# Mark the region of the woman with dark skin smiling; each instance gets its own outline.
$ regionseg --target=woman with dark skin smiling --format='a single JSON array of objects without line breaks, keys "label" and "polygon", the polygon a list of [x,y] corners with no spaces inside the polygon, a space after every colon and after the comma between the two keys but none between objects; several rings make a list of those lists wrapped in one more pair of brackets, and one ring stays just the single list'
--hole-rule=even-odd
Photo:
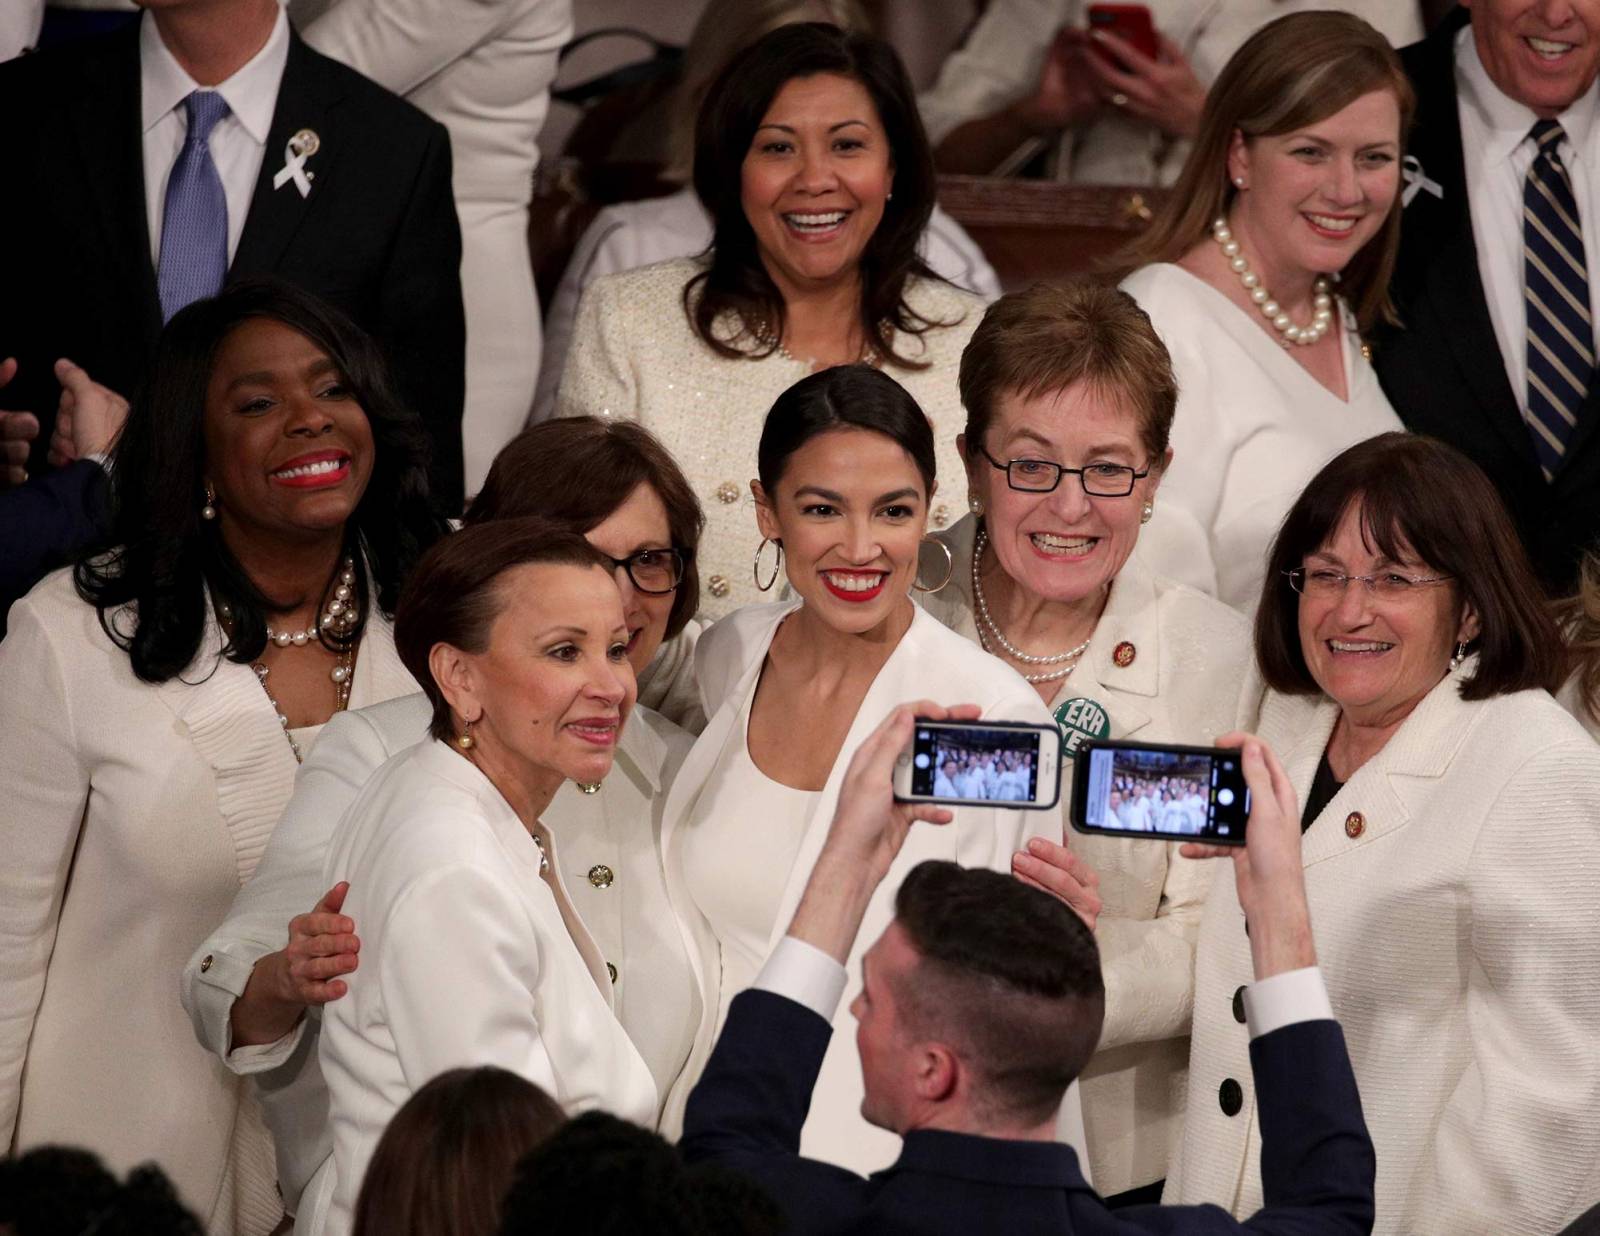
[{"label": "woman with dark skin smiling", "polygon": [[171,991],[172,976],[253,872],[293,786],[300,756],[333,713],[415,690],[395,651],[389,619],[405,572],[445,527],[427,502],[419,423],[391,395],[376,347],[339,313],[285,284],[243,284],[179,312],[163,331],[147,396],[135,406],[112,457],[113,525],[110,550],[46,579],[12,609],[10,633],[0,645],[0,695],[12,732],[29,735],[0,749],[7,808],[0,826],[0,900],[7,908],[0,963],[0,1134],[19,1147],[54,1141],[93,1147],[119,1170],[154,1157],[215,1233],[269,1233],[281,1217],[270,1142],[251,1092],[191,1039]]},{"label": "woman with dark skin smiling", "polygon": [[[742,609],[704,634],[696,651],[696,674],[710,720],[669,792],[662,837],[668,887],[690,942],[704,1007],[693,1053],[666,1106],[671,1119],[695,1083],[733,995],[750,985],[784,928],[823,841],[850,755],[886,711],[935,685],[947,699],[980,705],[983,718],[1048,722],[1042,703],[1016,673],[936,621],[911,600],[935,479],[931,426],[907,391],[875,369],[858,365],[825,370],[799,382],[776,401],[763,427],[754,492],[760,533],[757,582],[767,590],[786,580],[796,599]],[[861,1118],[861,1076],[842,1011],[807,1121],[806,1151],[864,1172],[893,1160],[896,1139]],[[930,856],[1009,871],[1012,852],[1030,837],[1061,841],[1059,816],[1000,807],[961,807],[954,825],[915,836],[867,916],[888,923],[900,872]],[[1090,921],[1099,908],[1091,888],[1066,888]],[[1057,844],[1068,880],[1090,877]],[[851,962],[851,983],[859,984],[859,958]],[[1076,1126],[1076,1093],[1067,1117]]]}]

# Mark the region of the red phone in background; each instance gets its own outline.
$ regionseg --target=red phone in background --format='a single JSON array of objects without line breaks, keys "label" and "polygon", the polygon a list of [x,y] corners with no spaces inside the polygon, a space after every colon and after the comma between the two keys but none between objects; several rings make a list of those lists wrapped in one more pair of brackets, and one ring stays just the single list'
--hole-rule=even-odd
[{"label": "red phone in background", "polygon": [[[1157,58],[1159,49],[1157,34],[1150,9],[1144,4],[1115,3],[1099,3],[1088,6],[1087,18],[1090,31],[1106,31],[1128,43],[1143,54],[1153,59]],[[1117,68],[1125,68],[1110,51],[1096,43],[1095,51]]]}]

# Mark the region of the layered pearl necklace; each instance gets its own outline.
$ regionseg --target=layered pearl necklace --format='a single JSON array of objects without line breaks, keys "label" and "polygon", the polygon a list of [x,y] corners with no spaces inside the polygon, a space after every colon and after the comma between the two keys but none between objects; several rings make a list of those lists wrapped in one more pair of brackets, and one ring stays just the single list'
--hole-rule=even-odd
[{"label": "layered pearl necklace", "polygon": [[1333,321],[1333,306],[1330,281],[1324,276],[1318,276],[1313,285],[1313,321],[1306,327],[1297,326],[1252,270],[1224,217],[1219,216],[1213,223],[1212,235],[1229,261],[1230,268],[1239,276],[1251,299],[1280,334],[1280,343],[1285,347],[1314,345],[1329,331]]},{"label": "layered pearl necklace", "polygon": [[1023,674],[1024,679],[1030,683],[1048,682],[1068,678],[1089,646],[1092,638],[1065,652],[1049,655],[1034,655],[1021,651],[1007,640],[990,614],[980,580],[979,564],[987,541],[985,532],[980,528],[975,541],[971,569],[972,588],[978,620],[978,632],[981,646],[992,654],[997,646],[1009,658],[1025,665],[1046,665],[1059,667],[1044,671]]}]

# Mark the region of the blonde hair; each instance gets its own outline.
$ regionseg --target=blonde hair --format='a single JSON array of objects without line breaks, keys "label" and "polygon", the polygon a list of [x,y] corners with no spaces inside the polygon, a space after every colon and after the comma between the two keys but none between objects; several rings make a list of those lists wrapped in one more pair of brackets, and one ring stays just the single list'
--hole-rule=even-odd
[{"label": "blonde hair", "polygon": [[871,23],[859,0],[709,0],[694,28],[684,51],[682,74],[671,101],[671,130],[666,178],[683,183],[692,175],[696,115],[713,82],[739,54],[765,35],[785,25],[803,21],[827,21],[852,34],[873,34]]},{"label": "blonde hair", "polygon": [[[1248,139],[1286,134],[1328,118],[1363,96],[1379,89],[1392,92],[1400,109],[1402,142],[1415,112],[1415,95],[1393,46],[1367,22],[1343,11],[1315,11],[1286,15],[1264,26],[1239,48],[1208,92],[1197,136],[1178,180],[1147,231],[1120,255],[1117,265],[1125,271],[1150,263],[1176,261],[1209,235],[1215,219],[1226,214],[1237,193],[1228,176],[1228,154],[1236,131]],[[1400,240],[1401,212],[1398,195],[1383,226],[1342,271],[1340,288],[1364,332],[1381,320],[1397,322],[1387,292]]]},{"label": "blonde hair", "polygon": [[1569,661],[1568,674],[1576,674],[1582,708],[1591,720],[1600,721],[1600,556],[1592,551],[1585,554],[1580,566],[1578,592],[1557,602],[1555,608],[1557,620],[1565,637]]}]

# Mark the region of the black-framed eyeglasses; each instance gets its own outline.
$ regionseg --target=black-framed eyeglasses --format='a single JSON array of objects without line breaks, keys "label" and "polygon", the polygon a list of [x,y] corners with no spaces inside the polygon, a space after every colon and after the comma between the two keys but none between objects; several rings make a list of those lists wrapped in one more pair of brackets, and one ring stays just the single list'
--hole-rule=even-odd
[{"label": "black-framed eyeglasses", "polygon": [[1283,571],[1292,588],[1298,593],[1320,599],[1338,599],[1343,597],[1350,583],[1359,582],[1364,585],[1369,595],[1384,600],[1399,600],[1416,594],[1427,587],[1452,581],[1453,576],[1411,576],[1398,571],[1388,571],[1367,575],[1351,575],[1328,568],[1302,568]]},{"label": "black-framed eyeglasses", "polygon": [[677,547],[642,549],[624,558],[606,557],[617,567],[626,571],[634,587],[640,592],[652,595],[661,595],[673,592],[681,584],[688,562],[692,556],[691,551]]},{"label": "black-framed eyeglasses", "polygon": [[980,446],[980,451],[992,466],[1006,473],[1008,486],[1013,490],[1038,493],[1053,492],[1059,485],[1064,474],[1077,477],[1086,495],[1098,497],[1123,497],[1131,494],[1136,480],[1149,476],[1149,464],[1141,471],[1130,466],[1105,463],[1090,464],[1082,468],[1069,468],[1051,461],[1024,458],[1001,462]]}]

